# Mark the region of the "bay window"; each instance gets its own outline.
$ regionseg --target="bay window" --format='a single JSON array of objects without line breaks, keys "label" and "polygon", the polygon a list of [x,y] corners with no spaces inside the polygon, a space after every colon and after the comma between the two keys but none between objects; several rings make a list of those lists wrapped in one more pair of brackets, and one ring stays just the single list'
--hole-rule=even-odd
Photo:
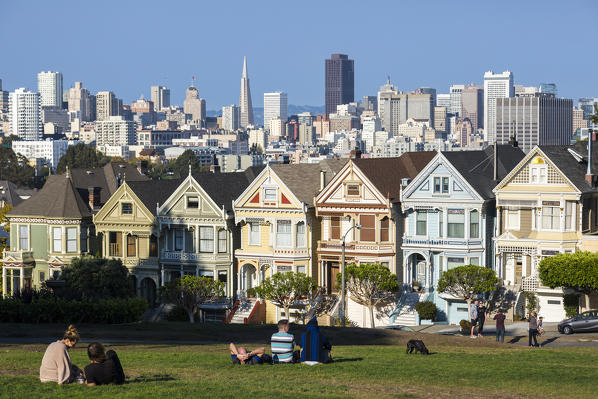
[{"label": "bay window", "polygon": [[542,230],[558,230],[560,226],[560,208],[557,206],[542,206],[542,214],[541,218],[542,222]]},{"label": "bay window", "polygon": [[219,253],[223,253],[227,252],[227,231],[224,229],[220,229],[218,232],[218,251]]},{"label": "bay window", "polygon": [[249,245],[255,245],[259,246],[261,241],[260,236],[260,224],[256,222],[251,222],[253,223],[249,223]]},{"label": "bay window", "polygon": [[19,225],[19,249],[21,250],[25,250],[29,249],[29,226],[25,225]]},{"label": "bay window", "polygon": [[464,234],[465,214],[463,209],[448,209],[447,231],[447,236],[450,238],[464,238]]},{"label": "bay window", "polygon": [[335,217],[331,217],[330,222],[330,238],[333,239],[340,239],[341,231],[341,224],[340,217],[336,216]]},{"label": "bay window", "polygon": [[68,253],[72,253],[77,252],[77,228],[67,228],[66,231],[66,250]]},{"label": "bay window", "polygon": [[278,247],[291,247],[291,220],[281,220],[277,222],[276,231],[276,242]]},{"label": "bay window", "polygon": [[52,230],[52,252],[59,253],[57,252],[62,252],[62,228],[58,227],[53,227]]},{"label": "bay window", "polygon": [[416,235],[423,235],[421,236],[427,235],[427,213],[424,211],[416,211]]},{"label": "bay window", "polygon": [[375,215],[360,215],[360,223],[361,227],[360,232],[360,241],[365,242],[375,242],[376,238],[375,231]]},{"label": "bay window", "polygon": [[214,231],[213,227],[204,226],[199,228],[200,240],[200,252],[205,253],[214,253]]},{"label": "bay window", "polygon": [[298,222],[296,226],[296,247],[298,248],[302,248],[306,246],[305,222]]},{"label": "bay window", "polygon": [[470,238],[479,238],[480,231],[479,226],[480,226],[479,213],[477,210],[472,210],[470,213]]},{"label": "bay window", "polygon": [[389,219],[388,217],[384,217],[380,222],[380,241],[383,242],[388,242],[389,240]]}]

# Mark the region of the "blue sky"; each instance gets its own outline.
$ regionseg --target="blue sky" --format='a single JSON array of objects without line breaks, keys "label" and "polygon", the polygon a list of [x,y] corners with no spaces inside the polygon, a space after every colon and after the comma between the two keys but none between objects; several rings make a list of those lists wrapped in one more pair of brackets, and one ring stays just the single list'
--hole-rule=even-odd
[{"label": "blue sky", "polygon": [[575,99],[587,96],[598,97],[598,22],[598,0],[542,1],[458,1],[327,1],[155,1],[151,0],[49,1],[0,0],[0,75],[5,91],[20,87],[36,88],[36,74],[42,70],[57,70],[63,72],[65,90],[79,80],[91,91],[112,90],[127,103],[143,94],[149,98],[149,85],[166,83],[171,89],[171,102],[182,104],[185,89],[195,75],[201,96],[206,98],[208,110],[238,102],[243,55],[247,56],[254,106],[262,106],[264,91],[284,90],[289,94],[289,104],[321,106],[324,102],[324,59],[334,52],[348,53],[355,61],[355,96],[374,95],[389,72],[393,82],[405,91],[422,86],[436,87],[439,93],[447,92],[451,83],[481,83],[484,71],[512,70],[516,84],[536,85],[541,82],[556,82],[561,96]]}]

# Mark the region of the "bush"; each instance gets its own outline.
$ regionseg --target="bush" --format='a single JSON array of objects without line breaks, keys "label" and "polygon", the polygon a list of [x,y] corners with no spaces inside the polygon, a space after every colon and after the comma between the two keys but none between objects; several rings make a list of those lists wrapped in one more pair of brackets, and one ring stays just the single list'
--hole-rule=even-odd
[{"label": "bush", "polygon": [[256,293],[256,289],[254,288],[250,288],[246,290],[246,294],[248,298],[255,298],[257,294]]},{"label": "bush", "polygon": [[461,332],[465,334],[470,334],[472,326],[472,323],[469,321],[464,319],[462,320],[461,320],[459,324],[461,329]]},{"label": "bush", "polygon": [[564,294],[563,297],[563,303],[564,309],[568,318],[572,318],[578,314],[579,304],[579,296],[576,294]]},{"label": "bush", "polygon": [[189,317],[185,309],[181,306],[176,306],[167,314],[166,319],[168,321],[180,321],[187,322],[189,321]]},{"label": "bush", "polygon": [[91,298],[126,297],[134,296],[134,292],[131,289],[128,269],[122,264],[121,260],[89,257],[88,255],[80,258],[74,258],[71,263],[63,268],[61,273],[61,277],[65,282],[64,296],[68,298],[77,299],[81,299],[85,297]]},{"label": "bush", "polygon": [[137,297],[125,298],[115,298],[72,300],[46,295],[32,296],[29,304],[18,298],[0,299],[0,322],[27,323],[87,323],[114,324],[132,322],[140,320],[141,316],[148,308],[147,302],[142,298]]},{"label": "bush", "polygon": [[429,301],[422,302],[418,302],[415,307],[419,315],[420,319],[429,320],[436,320],[437,306],[433,302]]}]

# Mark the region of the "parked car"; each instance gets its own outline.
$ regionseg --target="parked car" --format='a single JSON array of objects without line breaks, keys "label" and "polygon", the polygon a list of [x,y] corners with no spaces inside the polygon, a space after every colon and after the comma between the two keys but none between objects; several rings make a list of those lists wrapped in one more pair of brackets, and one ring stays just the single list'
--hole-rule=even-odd
[{"label": "parked car", "polygon": [[564,320],[558,324],[558,329],[559,333],[565,334],[569,334],[581,332],[598,332],[598,310],[591,310],[582,313],[572,318]]}]

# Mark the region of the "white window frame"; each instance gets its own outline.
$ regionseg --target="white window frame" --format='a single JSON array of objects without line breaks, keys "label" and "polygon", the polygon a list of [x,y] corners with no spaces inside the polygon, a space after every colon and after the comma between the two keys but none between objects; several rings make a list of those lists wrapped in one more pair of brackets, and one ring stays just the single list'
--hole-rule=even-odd
[{"label": "white window frame", "polygon": [[[560,221],[561,217],[561,211],[559,206],[553,206],[543,205],[542,207],[541,214],[539,219],[540,223],[540,230],[545,231],[560,231],[561,229],[561,225]],[[544,227],[544,225],[545,211],[549,208],[551,208],[553,213],[556,209],[557,215],[553,214],[552,213],[551,218],[554,222],[555,217],[556,219],[556,228],[554,224],[553,223],[553,228],[548,228]]]},{"label": "white window frame", "polygon": [[[278,220],[276,223],[276,246],[282,248],[288,248],[292,247],[292,224],[290,220]],[[284,227],[285,231],[281,231]]]},{"label": "white window frame", "polygon": [[214,230],[213,226],[199,226],[199,246],[200,244],[199,253],[214,253]]},{"label": "white window frame", "polygon": [[530,184],[547,184],[547,169],[548,169],[546,164],[533,164],[529,166],[529,178]]},{"label": "white window frame", "polygon": [[[75,227],[68,227],[70,228],[66,228],[66,252],[69,253],[76,253],[77,251],[77,228]],[[70,237],[71,232],[72,233],[72,237]],[[73,246],[70,245],[72,244]]]},{"label": "white window frame", "polygon": [[278,202],[278,195],[277,188],[275,187],[265,187],[264,186],[263,191],[264,202]]},{"label": "white window frame", "polygon": [[577,206],[577,203],[574,201],[565,201],[565,231],[576,231]]},{"label": "white window frame", "polygon": [[[306,226],[305,222],[301,221],[295,225],[296,235],[295,240],[297,249],[298,248],[305,248],[306,246]],[[300,226],[303,230],[300,234]]]},{"label": "white window frame", "polygon": [[[471,209],[469,212],[469,221],[468,225],[469,229],[469,237],[473,239],[477,239],[480,238],[481,232],[481,214],[479,210],[475,209]],[[471,217],[473,213],[477,214],[477,226],[478,234],[475,236],[473,236],[471,231],[472,223],[472,219]]]},{"label": "white window frame", "polygon": [[58,227],[52,227],[52,252],[57,253],[62,253],[62,228]]},{"label": "white window frame", "polygon": [[218,252],[221,253],[226,253],[228,249],[227,244],[228,244],[228,240],[227,236],[228,234],[226,230],[224,229],[219,229],[218,232]]},{"label": "white window frame", "polygon": [[[22,250],[28,250],[29,248],[29,242],[30,230],[28,225],[19,225],[19,231],[18,229],[19,237],[19,249]],[[25,245],[23,245],[23,240],[25,240]],[[23,232],[25,232],[25,236],[24,237]]]},{"label": "white window frame", "polygon": [[250,222],[248,228],[248,245],[255,246],[260,246],[261,244],[261,227],[259,223],[260,222]]},{"label": "white window frame", "polygon": [[[428,234],[428,212],[423,211],[419,210],[421,211],[415,211],[415,230],[414,232],[416,236],[427,236]],[[421,212],[422,213],[425,215],[425,233],[423,234],[418,234],[418,228],[417,230],[418,222],[418,216]]]},{"label": "white window frame", "polygon": [[[505,209],[506,215],[505,214],[506,229],[509,230],[514,230],[519,231],[520,229],[520,209],[515,210],[513,209],[507,209],[509,208]],[[517,223],[511,223],[510,217],[516,214],[516,217]]]}]

